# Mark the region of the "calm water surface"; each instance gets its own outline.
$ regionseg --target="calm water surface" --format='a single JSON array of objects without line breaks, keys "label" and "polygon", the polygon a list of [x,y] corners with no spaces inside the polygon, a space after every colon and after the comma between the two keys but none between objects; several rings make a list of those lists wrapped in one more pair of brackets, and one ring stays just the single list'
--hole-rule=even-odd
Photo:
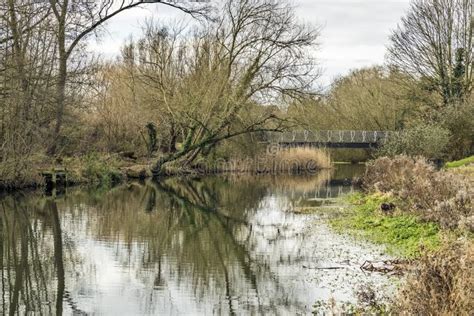
[{"label": "calm water surface", "polygon": [[[315,301],[333,298],[344,301],[355,301],[354,289],[369,281],[383,287],[389,285],[389,279],[380,275],[365,276],[358,268],[364,260],[381,258],[380,249],[336,235],[328,227],[323,216],[298,214],[297,210],[318,206],[324,214],[337,211],[341,206],[336,198],[353,190],[346,181],[332,181],[333,185],[328,185],[331,174],[321,174],[310,177],[214,177],[190,180],[169,179],[160,183],[149,182],[128,184],[109,190],[94,190],[74,189],[54,198],[32,193],[1,198],[0,241],[1,286],[0,310],[2,314],[131,315],[173,315],[248,314],[291,315],[312,313]],[[351,176],[343,174],[335,177],[340,180]]]}]

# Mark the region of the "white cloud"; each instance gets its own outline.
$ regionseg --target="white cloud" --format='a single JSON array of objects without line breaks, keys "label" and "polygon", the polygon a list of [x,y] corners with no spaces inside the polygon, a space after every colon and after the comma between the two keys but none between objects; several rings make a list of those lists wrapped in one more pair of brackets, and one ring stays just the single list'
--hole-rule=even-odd
[{"label": "white cloud", "polygon": [[[408,8],[409,0],[293,0],[297,8],[297,14],[303,21],[323,26],[320,40],[321,46],[315,54],[324,70],[321,84],[327,85],[335,76],[347,74],[351,69],[383,63],[388,37],[391,30],[395,28],[398,22]],[[184,14],[165,6],[156,5],[141,9],[134,9],[115,17],[106,27],[106,31],[99,42],[93,42],[91,46],[93,50],[109,57],[117,56],[124,41],[131,37],[139,37],[142,26],[145,20],[154,16],[160,19],[189,19]]]}]

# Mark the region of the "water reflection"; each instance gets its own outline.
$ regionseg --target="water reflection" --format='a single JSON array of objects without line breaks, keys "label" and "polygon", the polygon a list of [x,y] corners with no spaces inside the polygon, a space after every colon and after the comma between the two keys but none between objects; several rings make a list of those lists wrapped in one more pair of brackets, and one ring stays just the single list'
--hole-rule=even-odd
[{"label": "water reflection", "polygon": [[307,278],[303,263],[320,261],[314,250],[313,237],[305,233],[309,217],[291,212],[295,203],[300,203],[302,195],[316,195],[328,180],[331,174],[322,174],[311,178],[265,178],[239,177],[184,180],[171,179],[158,183],[149,182],[129,184],[107,191],[75,190],[59,198],[25,197],[6,197],[1,201],[0,246],[2,282],[0,307],[4,314],[14,315],[29,312],[40,314],[110,314],[119,315],[156,314],[290,314],[310,312],[316,299],[329,293]]},{"label": "water reflection", "polygon": [[1,200],[0,243],[0,258],[2,283],[1,292],[2,299],[1,306],[4,314],[8,313],[9,315],[24,314],[35,311],[41,314],[51,314],[53,310],[62,310],[65,281],[62,234],[57,205],[54,201],[48,199],[36,206],[22,197],[8,197]]}]

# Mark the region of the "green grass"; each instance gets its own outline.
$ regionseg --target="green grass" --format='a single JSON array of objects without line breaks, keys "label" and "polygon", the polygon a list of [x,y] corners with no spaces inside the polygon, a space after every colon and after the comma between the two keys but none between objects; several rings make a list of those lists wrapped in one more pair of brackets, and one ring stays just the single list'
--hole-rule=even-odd
[{"label": "green grass", "polygon": [[387,202],[398,203],[391,198],[379,195],[368,195],[356,194],[349,199],[353,206],[345,215],[331,220],[331,224],[338,232],[351,234],[371,241],[380,244],[386,245],[388,253],[395,255],[399,255],[408,258],[413,258],[419,256],[423,250],[436,250],[441,244],[439,227],[435,224],[422,221],[414,215],[400,214],[398,210],[391,216],[382,214],[380,210],[380,205]]},{"label": "green grass", "polygon": [[470,156],[472,157],[468,157],[461,160],[450,162],[449,162],[445,164],[445,168],[449,169],[452,168],[456,168],[464,166],[469,164],[474,163],[474,156]]}]

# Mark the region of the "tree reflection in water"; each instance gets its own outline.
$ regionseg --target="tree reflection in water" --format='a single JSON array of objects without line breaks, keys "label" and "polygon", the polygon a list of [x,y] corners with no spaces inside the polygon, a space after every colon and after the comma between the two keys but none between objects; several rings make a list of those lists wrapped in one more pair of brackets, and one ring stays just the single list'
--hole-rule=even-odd
[{"label": "tree reflection in water", "polygon": [[[290,313],[311,311],[311,301],[307,301],[309,285],[290,285],[294,273],[303,273],[300,262],[308,254],[298,250],[307,241],[301,230],[306,219],[287,211],[295,201],[275,192],[294,187],[293,179],[287,181],[246,177],[240,179],[211,177],[199,180],[168,179],[159,183],[129,184],[107,191],[75,190],[60,198],[20,197],[5,197],[1,202],[0,240],[2,272],[2,313],[13,315],[31,311],[40,314],[60,314],[64,311],[77,313],[137,314],[210,313]],[[302,188],[316,188],[327,179],[326,175],[297,180]]]},{"label": "tree reflection in water", "polygon": [[0,231],[1,237],[0,246],[2,282],[1,291],[2,300],[1,305],[3,313],[11,315],[32,313],[50,315],[54,312],[62,315],[65,278],[63,260],[63,244],[58,209],[54,200],[46,199],[37,205],[38,200],[29,200],[23,197],[14,197],[10,196],[2,199],[0,203],[1,218],[0,225]]}]

